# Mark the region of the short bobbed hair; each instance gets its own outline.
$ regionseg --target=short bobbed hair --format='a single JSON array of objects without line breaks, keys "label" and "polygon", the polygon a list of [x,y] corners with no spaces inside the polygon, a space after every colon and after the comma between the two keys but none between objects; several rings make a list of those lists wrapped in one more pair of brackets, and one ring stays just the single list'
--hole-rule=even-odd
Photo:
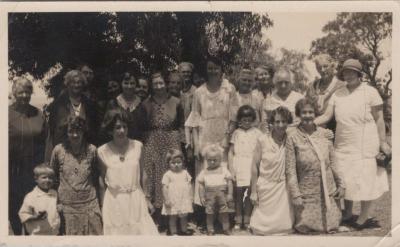
[{"label": "short bobbed hair", "polygon": [[172,148],[168,150],[165,157],[167,165],[168,164],[175,158],[179,158],[178,157],[182,159],[183,162],[184,160],[184,156],[181,150],[174,148]]},{"label": "short bobbed hair", "polygon": [[237,121],[239,121],[243,118],[247,117],[251,117],[254,122],[256,119],[256,112],[253,107],[252,107],[249,105],[243,105],[238,109],[237,116]]},{"label": "short bobbed hair", "polygon": [[71,82],[74,81],[81,81],[83,86],[87,84],[87,80],[83,73],[79,70],[71,70],[66,73],[64,77],[64,84],[67,88]]},{"label": "short bobbed hair", "polygon": [[296,103],[295,108],[295,115],[298,117],[300,117],[301,110],[306,106],[308,105],[312,107],[314,110],[316,116],[319,115],[317,102],[316,101],[311,99],[307,97],[302,99],[301,99]]},{"label": "short bobbed hair", "polygon": [[118,119],[119,120],[127,124],[129,123],[131,119],[130,118],[127,112],[119,108],[114,108],[116,109],[111,109],[106,112],[102,123],[101,128],[105,133],[111,133],[113,130]]},{"label": "short bobbed hair", "polygon": [[202,156],[206,159],[210,157],[218,157],[222,158],[223,154],[223,149],[220,145],[216,144],[209,144],[205,146],[202,151]]},{"label": "short bobbed hair", "polygon": [[275,121],[276,116],[278,115],[285,119],[288,124],[292,124],[293,122],[293,118],[291,113],[286,107],[280,106],[272,111],[268,119],[268,123],[271,125],[273,125]]}]

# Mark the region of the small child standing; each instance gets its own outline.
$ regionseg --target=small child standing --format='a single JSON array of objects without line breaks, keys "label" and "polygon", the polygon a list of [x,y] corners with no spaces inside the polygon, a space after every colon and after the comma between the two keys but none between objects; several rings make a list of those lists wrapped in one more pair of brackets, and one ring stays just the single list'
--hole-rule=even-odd
[{"label": "small child standing", "polygon": [[162,179],[163,202],[162,215],[169,215],[169,235],[177,235],[177,220],[179,217],[181,231],[181,235],[191,235],[187,228],[187,217],[188,213],[192,213],[193,211],[192,205],[193,201],[191,181],[191,177],[187,171],[183,166],[184,164],[183,153],[177,149],[170,149],[166,155],[166,161],[169,165],[169,170],[165,172]]},{"label": "small child standing", "polygon": [[221,166],[221,162],[223,154],[223,149],[215,143],[204,147],[202,154],[206,162],[206,168],[202,170],[198,176],[199,188],[199,194],[201,202],[205,207],[206,215],[207,229],[208,235],[215,235],[214,226],[215,213],[218,213],[220,217],[220,221],[222,224],[224,235],[230,235],[229,226],[229,217],[228,213],[230,212],[229,205],[233,200],[233,195],[232,177],[227,168]]},{"label": "small child standing", "polygon": [[237,115],[237,120],[239,128],[234,131],[230,143],[230,149],[228,155],[228,161],[229,169],[232,174],[235,188],[234,187],[235,197],[235,209],[236,213],[234,230],[240,230],[243,225],[246,230],[249,226],[252,209],[252,205],[250,201],[250,185],[252,166],[252,161],[257,145],[259,136],[262,134],[260,130],[254,127],[254,123],[256,119],[256,112],[250,105],[244,105],[239,108]]},{"label": "small child standing", "polygon": [[42,164],[35,167],[33,171],[35,181],[37,185],[32,191],[25,196],[22,206],[19,212],[19,216],[22,224],[24,224],[28,235],[59,235],[60,219],[57,209],[57,192],[52,189],[54,178],[54,172],[49,166]]}]

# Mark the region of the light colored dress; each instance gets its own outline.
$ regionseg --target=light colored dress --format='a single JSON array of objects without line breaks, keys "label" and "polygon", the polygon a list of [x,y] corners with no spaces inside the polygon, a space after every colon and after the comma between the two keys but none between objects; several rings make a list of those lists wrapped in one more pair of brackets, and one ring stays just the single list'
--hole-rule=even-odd
[{"label": "light colored dress", "polygon": [[102,212],[104,225],[104,235],[158,235],[157,229],[149,213],[146,200],[140,184],[140,166],[139,162],[141,154],[142,146],[141,142],[134,140],[130,140],[128,150],[123,161],[121,161],[119,155],[112,150],[109,143],[105,144],[97,149],[99,158],[105,166],[106,170],[105,180],[107,187],[104,197]]},{"label": "light colored dress", "polygon": [[335,200],[331,195],[336,191],[339,186],[345,188],[342,177],[335,163],[333,145],[330,140],[325,137],[328,130],[318,127],[310,136],[296,127],[288,136],[286,144],[286,172],[287,186],[293,201],[296,198],[301,197],[303,201],[303,208],[295,208],[295,229],[301,233],[318,232],[328,232],[336,230],[339,226],[342,217],[339,200]]},{"label": "light colored dress", "polygon": [[264,100],[262,108],[262,120],[265,121],[268,117],[271,112],[277,108],[281,106],[286,107],[292,114],[293,120],[299,121],[295,115],[295,106],[298,101],[304,97],[303,95],[297,92],[292,90],[289,95],[285,100],[281,99],[277,94],[275,90],[270,97],[268,97]]},{"label": "light colored dress", "polygon": [[246,186],[250,186],[251,173],[252,167],[252,161],[258,142],[259,137],[263,134],[261,131],[254,127],[247,130],[244,130],[240,128],[236,129],[233,134],[230,142],[233,144],[233,156],[232,163],[233,171],[230,171],[235,175],[236,181],[236,186],[241,187]]},{"label": "light colored dress", "polygon": [[191,177],[187,171],[183,170],[179,172],[173,172],[170,170],[163,175],[162,184],[168,186],[168,196],[170,201],[172,205],[169,208],[163,205],[162,212],[163,215],[182,215],[193,212],[193,206],[192,208],[193,198],[191,182]]},{"label": "light colored dress", "polygon": [[335,142],[335,154],[337,161],[338,168],[342,171],[346,186],[345,199],[357,201],[364,200],[373,200],[378,198],[385,192],[389,190],[387,174],[385,169],[377,166],[375,158],[379,151],[379,138],[376,124],[371,112],[371,107],[384,104],[376,89],[365,84],[362,84],[351,93],[345,86],[334,93],[329,103],[334,107],[334,113],[337,124]]},{"label": "light colored dress", "polygon": [[289,194],[287,189],[285,175],[285,145],[279,146],[269,134],[263,134],[259,140],[258,150],[255,157],[260,164],[259,167],[259,176],[257,180],[257,191],[253,192],[258,194],[258,204],[254,207],[250,221],[250,226],[253,233],[257,235],[283,234],[291,232],[294,221],[294,215],[289,198]]},{"label": "light colored dress", "polygon": [[[193,98],[192,110],[188,118],[185,123],[185,127],[198,128],[199,132],[199,138],[198,143],[200,152],[207,144],[218,144],[226,148],[228,147],[227,133],[230,121],[235,121],[236,117],[233,113],[232,109],[237,106],[238,103],[234,86],[228,80],[223,80],[219,90],[216,92],[210,92],[207,88],[206,83],[202,84],[195,92]],[[198,190],[198,183],[196,178],[195,183],[195,188],[194,203],[201,205]],[[195,173],[196,177],[204,167],[204,162],[197,161],[195,165]],[[226,162],[223,162],[222,166],[227,167]]]}]

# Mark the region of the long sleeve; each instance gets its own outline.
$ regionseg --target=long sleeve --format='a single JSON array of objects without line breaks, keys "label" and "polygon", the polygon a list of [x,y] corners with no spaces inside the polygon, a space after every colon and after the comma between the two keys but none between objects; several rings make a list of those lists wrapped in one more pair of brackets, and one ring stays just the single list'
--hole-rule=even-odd
[{"label": "long sleeve", "polygon": [[337,167],[336,165],[334,151],[333,145],[330,141],[329,146],[329,160],[331,169],[337,186],[340,187],[345,188],[345,185],[342,173],[340,171]]},{"label": "long sleeve", "polygon": [[290,136],[287,138],[286,145],[286,159],[285,167],[286,177],[288,188],[292,198],[296,198],[301,196],[301,193],[299,187],[297,175],[296,162],[296,154],[294,144],[292,138],[291,139]]},{"label": "long sleeve", "polygon": [[55,176],[54,186],[53,186],[55,190],[57,190],[60,183],[60,166],[58,158],[58,147],[60,146],[56,146],[53,150],[51,156],[49,166],[54,170]]}]

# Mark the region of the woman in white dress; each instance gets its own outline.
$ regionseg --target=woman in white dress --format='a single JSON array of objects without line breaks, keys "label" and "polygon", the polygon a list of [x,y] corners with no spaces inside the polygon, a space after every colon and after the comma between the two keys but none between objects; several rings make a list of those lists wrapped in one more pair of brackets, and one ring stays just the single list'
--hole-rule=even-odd
[{"label": "woman in white dress", "polygon": [[286,187],[285,170],[285,149],[286,129],[288,125],[292,123],[292,116],[289,110],[284,107],[279,107],[272,111],[270,115],[269,122],[271,126],[271,132],[263,134],[260,138],[258,149],[254,157],[251,182],[251,193],[250,198],[254,206],[253,212],[250,221],[250,228],[253,234],[260,235],[280,234],[291,233],[294,221],[294,217],[289,198],[289,194]]},{"label": "woman in white dress", "polygon": [[158,235],[157,228],[148,211],[155,211],[151,203],[150,204],[148,193],[142,189],[148,187],[142,185],[146,184],[147,177],[142,166],[141,157],[142,147],[142,143],[136,140],[132,140],[127,137],[127,126],[128,118],[127,113],[119,109],[115,109],[106,113],[103,125],[107,132],[112,135],[112,140],[98,148],[98,155],[101,166],[101,183],[102,191],[101,196],[102,200],[102,212],[105,235]]},{"label": "woman in white dress", "polygon": [[[338,167],[343,175],[346,186],[345,197],[345,213],[342,220],[359,230],[366,228],[377,226],[377,222],[369,218],[373,208],[373,202],[381,196],[384,192],[388,191],[388,181],[387,174],[385,169],[377,166],[376,160],[376,156],[380,150],[389,156],[391,152],[390,147],[386,141],[385,127],[383,117],[383,103],[378,91],[374,88],[361,82],[362,72],[362,65],[358,60],[350,59],[344,62],[343,67],[339,74],[339,78],[343,78],[347,83],[346,87],[337,90],[330,100],[328,107],[323,115],[314,120],[317,125],[326,124],[334,115],[337,122],[335,141],[335,153]],[[353,217],[352,212],[353,201],[361,201],[361,212],[357,220]]]}]

